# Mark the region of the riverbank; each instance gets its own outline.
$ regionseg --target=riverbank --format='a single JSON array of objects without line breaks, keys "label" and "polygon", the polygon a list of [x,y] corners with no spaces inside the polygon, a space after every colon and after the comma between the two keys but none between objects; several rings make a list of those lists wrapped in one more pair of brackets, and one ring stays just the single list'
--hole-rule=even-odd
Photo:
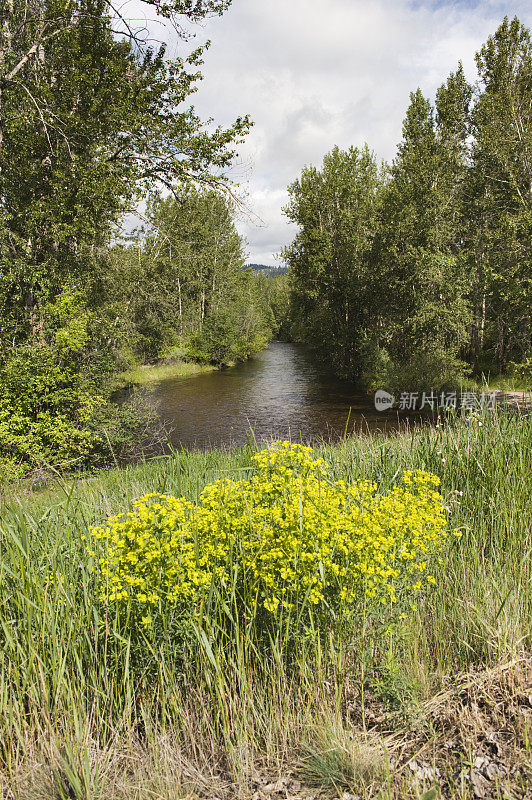
[{"label": "riverbank", "polygon": [[159,381],[170,379],[190,377],[200,374],[215,371],[220,368],[214,365],[178,360],[169,362],[160,363],[152,365],[143,365],[124,371],[117,376],[114,386],[115,390],[129,386],[140,386]]},{"label": "riverbank", "polygon": [[480,392],[494,391],[502,393],[507,393],[532,394],[532,379],[513,375],[488,375],[487,377],[477,378],[466,378],[462,380],[462,389]]},{"label": "riverbank", "polygon": [[[104,616],[95,598],[86,543],[87,528],[131,507],[144,493],[160,492],[197,500],[204,485],[222,477],[248,477],[256,448],[186,452],[96,474],[88,479],[61,482],[41,493],[2,504],[0,512],[3,661],[0,665],[0,708],[0,788],[18,797],[70,797],[105,800],[157,797],[275,800],[282,798],[352,797],[404,800],[425,796],[467,800],[474,797],[523,799],[530,796],[530,668],[532,597],[530,573],[532,470],[532,422],[530,417],[502,411],[452,420],[442,429],[427,427],[389,435],[356,436],[315,451],[326,459],[332,479],[375,481],[381,493],[395,486],[403,469],[424,469],[439,475],[451,525],[463,534],[446,549],[444,562],[433,566],[434,586],[424,591],[401,627],[384,636],[371,618],[355,648],[311,636],[298,656],[297,667],[281,659],[274,643],[262,644],[260,664],[246,648],[233,652],[229,638],[223,646],[216,645],[216,620],[203,616],[199,661],[181,668],[169,642],[137,639],[113,617]],[[183,685],[182,669],[191,670],[190,682]],[[147,668],[156,656],[157,670]]]}]

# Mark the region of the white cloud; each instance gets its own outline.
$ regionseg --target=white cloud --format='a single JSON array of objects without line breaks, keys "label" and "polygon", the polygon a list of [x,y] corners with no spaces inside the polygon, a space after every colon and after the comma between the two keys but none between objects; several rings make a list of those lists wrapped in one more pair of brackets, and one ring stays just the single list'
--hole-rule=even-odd
[{"label": "white cloud", "polygon": [[[294,229],[281,214],[281,206],[287,202],[286,186],[298,177],[304,164],[320,164],[325,153],[336,144],[343,148],[368,142],[379,158],[392,159],[401,136],[401,127],[410,92],[419,86],[430,97],[462,58],[468,78],[475,78],[474,53],[506,15],[518,14],[523,24],[532,25],[532,12],[528,3],[472,2],[410,2],[403,0],[236,0],[222,18],[213,18],[199,28],[196,42],[213,39],[202,69],[204,78],[194,99],[195,108],[205,118],[213,116],[217,124],[229,125],[237,116],[249,113],[256,123],[240,151],[240,160],[234,172],[236,179],[245,180],[250,214],[239,217],[238,228],[248,241],[249,260],[256,263],[277,264],[274,254],[294,236]],[[171,38],[168,54],[181,54],[188,46]],[[254,223],[254,214],[264,221],[260,224]]]}]

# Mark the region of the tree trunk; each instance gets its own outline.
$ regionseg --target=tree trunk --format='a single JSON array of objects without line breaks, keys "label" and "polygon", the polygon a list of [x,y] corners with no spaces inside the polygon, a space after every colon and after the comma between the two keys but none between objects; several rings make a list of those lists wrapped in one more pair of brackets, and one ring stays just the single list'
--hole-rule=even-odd
[{"label": "tree trunk", "polygon": [[181,285],[179,276],[177,279],[178,293],[179,320],[179,335],[182,336],[183,334],[182,305]]}]

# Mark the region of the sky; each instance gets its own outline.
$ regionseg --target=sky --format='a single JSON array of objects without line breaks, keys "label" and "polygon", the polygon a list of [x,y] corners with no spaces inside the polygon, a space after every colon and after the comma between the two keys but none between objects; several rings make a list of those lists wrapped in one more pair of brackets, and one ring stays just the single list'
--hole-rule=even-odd
[{"label": "sky", "polygon": [[[244,239],[248,263],[281,264],[279,253],[293,238],[298,228],[288,222],[281,210],[288,200],[287,186],[298,178],[304,165],[321,165],[324,156],[335,144],[343,149],[368,143],[379,159],[391,160],[401,139],[402,122],[409,100],[409,93],[419,87],[430,98],[462,59],[466,75],[473,82],[476,78],[474,54],[508,14],[532,28],[532,4],[528,2],[415,0],[235,0],[223,17],[214,17],[195,27],[194,45],[212,40],[201,70],[204,77],[192,99],[197,112],[203,119],[213,118],[216,124],[229,125],[239,116],[250,114],[254,124],[229,175],[238,183],[244,206],[237,214],[237,227]],[[151,20],[147,21],[151,32],[168,43],[168,56],[183,55],[191,45],[183,43],[171,29],[162,30]]]}]

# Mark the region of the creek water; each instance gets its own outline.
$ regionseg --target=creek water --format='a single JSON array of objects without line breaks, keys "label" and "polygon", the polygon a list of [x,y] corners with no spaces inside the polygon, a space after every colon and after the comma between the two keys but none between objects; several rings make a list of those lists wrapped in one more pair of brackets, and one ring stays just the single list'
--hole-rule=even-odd
[{"label": "creek water", "polygon": [[390,431],[411,422],[404,413],[375,411],[372,396],[367,396],[352,383],[340,380],[304,345],[274,341],[266,349],[247,361],[234,367],[185,378],[162,380],[144,391],[148,402],[155,410],[167,429],[172,446],[190,449],[242,445],[252,433],[259,444],[281,438],[313,444],[319,441],[334,441],[355,431]]}]

